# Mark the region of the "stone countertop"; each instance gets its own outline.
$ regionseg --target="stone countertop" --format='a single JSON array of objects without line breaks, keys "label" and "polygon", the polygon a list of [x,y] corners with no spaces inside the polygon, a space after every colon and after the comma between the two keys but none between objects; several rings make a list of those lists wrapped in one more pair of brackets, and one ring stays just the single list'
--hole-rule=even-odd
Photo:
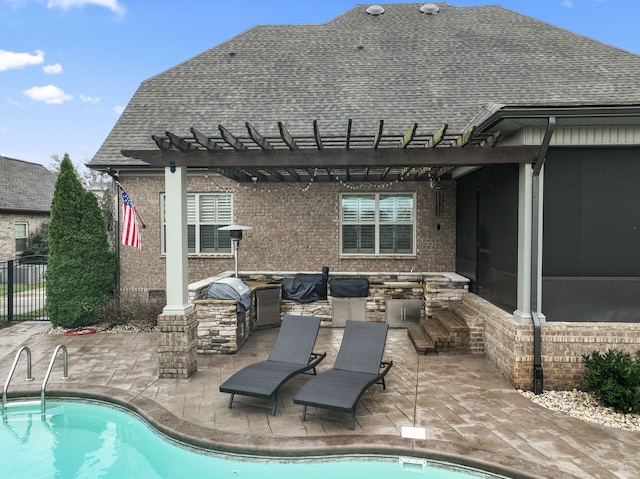
[{"label": "stone countertop", "polygon": [[257,281],[249,280],[244,282],[250,287],[252,292],[259,290],[270,289],[277,289],[281,287],[281,283],[279,282]]}]

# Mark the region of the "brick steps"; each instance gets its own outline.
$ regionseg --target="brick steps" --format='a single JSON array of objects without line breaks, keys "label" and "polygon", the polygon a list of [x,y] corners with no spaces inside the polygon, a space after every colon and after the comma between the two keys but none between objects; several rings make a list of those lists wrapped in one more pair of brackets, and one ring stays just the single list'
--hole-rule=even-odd
[{"label": "brick steps", "polygon": [[449,308],[435,311],[433,316],[422,320],[420,326],[408,328],[408,335],[418,354],[457,353],[466,354],[470,352],[470,330],[464,318],[468,315],[477,314],[473,309],[459,302],[452,302]]}]

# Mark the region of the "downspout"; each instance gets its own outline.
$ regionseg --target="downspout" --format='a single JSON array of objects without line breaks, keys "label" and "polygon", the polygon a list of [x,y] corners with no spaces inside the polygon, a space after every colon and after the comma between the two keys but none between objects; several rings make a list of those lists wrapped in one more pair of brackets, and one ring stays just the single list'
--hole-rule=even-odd
[{"label": "downspout", "polygon": [[549,116],[546,130],[539,153],[533,166],[532,189],[531,267],[531,312],[534,329],[534,350],[533,373],[534,394],[538,395],[543,392],[543,377],[542,356],[541,352],[542,346],[542,342],[541,323],[538,308],[540,301],[540,292],[538,286],[540,278],[539,238],[540,230],[539,222],[541,213],[542,205],[540,194],[540,175],[545,159],[546,155],[556,124],[556,118],[553,116]]}]

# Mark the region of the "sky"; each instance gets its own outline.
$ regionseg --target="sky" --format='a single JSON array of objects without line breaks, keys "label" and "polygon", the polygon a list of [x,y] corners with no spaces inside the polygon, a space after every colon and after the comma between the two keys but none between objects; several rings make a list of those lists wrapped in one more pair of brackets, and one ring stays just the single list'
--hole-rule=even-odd
[{"label": "sky", "polygon": [[[359,4],[373,4],[359,0],[0,0],[0,155],[52,167],[54,154],[61,158],[66,152],[76,166],[89,162],[104,141],[141,82],[240,34],[256,25],[275,24],[318,24],[327,22]],[[640,55],[640,0],[448,0],[449,4],[457,6],[486,5],[495,4]],[[380,4],[406,3],[381,0]]]}]

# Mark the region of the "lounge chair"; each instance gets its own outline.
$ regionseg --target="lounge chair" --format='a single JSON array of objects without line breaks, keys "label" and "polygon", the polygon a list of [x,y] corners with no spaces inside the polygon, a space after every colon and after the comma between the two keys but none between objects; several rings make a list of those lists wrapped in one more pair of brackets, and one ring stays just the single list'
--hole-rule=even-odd
[{"label": "lounge chair", "polygon": [[387,323],[376,323],[347,320],[341,345],[333,368],[327,371],[322,372],[307,382],[294,397],[294,403],[304,405],[302,420],[306,419],[308,406],[351,413],[351,429],[355,429],[356,406],[363,393],[375,383],[379,383],[386,389],[384,378],[392,366],[392,361],[382,362],[388,327]]},{"label": "lounge chair", "polygon": [[270,405],[255,404],[253,405],[271,408],[271,414],[275,415],[280,388],[290,379],[310,369],[316,374],[315,367],[326,357],[326,353],[318,354],[313,351],[321,320],[313,317],[285,315],[274,345],[267,360],[252,364],[238,371],[220,385],[219,391],[232,394],[227,407],[232,408],[235,394],[273,400]]}]

